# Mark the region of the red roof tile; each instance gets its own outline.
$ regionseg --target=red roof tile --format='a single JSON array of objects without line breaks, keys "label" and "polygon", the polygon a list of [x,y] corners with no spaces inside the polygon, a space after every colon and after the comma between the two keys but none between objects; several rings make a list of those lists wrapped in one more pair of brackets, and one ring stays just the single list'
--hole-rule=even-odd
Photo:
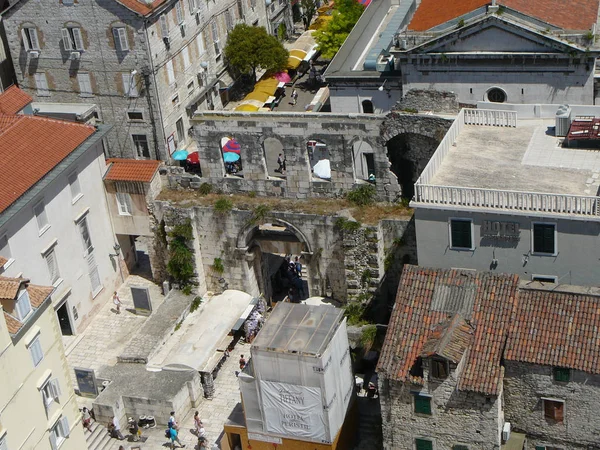
[{"label": "red roof tile", "polygon": [[139,0],[115,0],[120,4],[133,11],[144,16],[149,15],[159,6],[166,2],[166,0],[151,0],[147,1]]},{"label": "red roof tile", "polygon": [[[7,299],[14,299],[23,283],[29,283],[29,279],[19,278],[0,277],[0,292],[2,292],[0,298]],[[40,307],[43,302],[51,295],[54,290],[53,287],[42,286],[27,284],[26,289],[29,295],[31,305],[35,308]],[[4,311],[4,316],[9,333],[13,334],[17,333],[24,324],[6,311]]]},{"label": "red roof tile", "polygon": [[519,303],[511,329],[505,353],[505,359],[536,364],[556,366],[581,370],[589,373],[600,374],[600,307],[600,297],[574,293],[524,288],[519,291]]},{"label": "red roof tile", "polygon": [[465,351],[471,345],[473,334],[473,328],[462,318],[460,314],[456,314],[453,318],[439,324],[434,328],[424,346],[420,356],[425,357],[430,357],[436,355],[440,356],[455,363],[458,363]]},{"label": "red roof tile", "polygon": [[96,131],[93,126],[28,115],[10,116],[0,116],[0,181],[0,213],[4,210],[32,187],[60,162]]},{"label": "red roof tile", "polygon": [[488,395],[497,395],[500,390],[502,370],[500,364],[501,355],[516,300],[518,277],[514,275],[495,274],[462,270],[433,269],[405,266],[401,279],[396,300],[378,365],[377,371],[392,379],[407,382],[411,380],[410,370],[440,323],[459,312],[466,317],[470,315],[470,324],[474,329],[472,343],[466,350],[464,367],[459,380],[459,389],[478,392]]},{"label": "red roof tile", "polygon": [[18,278],[0,277],[0,300],[14,300],[16,297],[22,283],[29,281],[22,278]]},{"label": "red roof tile", "polygon": [[8,261],[9,260],[2,256],[0,256],[0,268],[5,265]]},{"label": "red roof tile", "polygon": [[106,161],[110,166],[107,171],[104,178],[105,180],[118,181],[128,181],[151,182],[162,161],[150,160],[120,159],[116,158],[111,158]]},{"label": "red roof tile", "polygon": [[32,97],[13,84],[0,95],[0,113],[10,115],[16,114],[33,101]]},{"label": "red roof tile", "polygon": [[[510,0],[499,0],[498,3],[543,21],[564,29],[583,30],[590,29],[596,21],[599,7],[599,0]],[[409,25],[409,29],[415,31],[424,31],[461,16],[480,7],[491,4],[490,0],[454,0],[450,2],[439,0],[422,0]]]}]

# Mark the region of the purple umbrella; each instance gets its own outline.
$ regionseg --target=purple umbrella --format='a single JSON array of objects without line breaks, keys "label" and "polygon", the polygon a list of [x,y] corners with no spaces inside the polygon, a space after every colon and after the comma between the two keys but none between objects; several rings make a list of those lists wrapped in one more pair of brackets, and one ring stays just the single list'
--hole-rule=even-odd
[{"label": "purple umbrella", "polygon": [[241,147],[238,142],[234,139],[229,139],[225,145],[223,147],[223,152],[230,152],[240,154],[241,152]]}]

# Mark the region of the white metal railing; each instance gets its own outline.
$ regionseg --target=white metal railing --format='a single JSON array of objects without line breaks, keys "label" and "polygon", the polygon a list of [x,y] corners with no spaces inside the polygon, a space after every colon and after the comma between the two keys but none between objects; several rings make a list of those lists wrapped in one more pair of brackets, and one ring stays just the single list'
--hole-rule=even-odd
[{"label": "white metal railing", "polygon": [[477,188],[427,185],[423,184],[415,184],[415,201],[420,203],[431,204],[489,208],[516,211],[525,211],[561,214],[570,214],[584,216],[600,216],[600,197],[543,193],[537,193],[517,191],[509,191]]},{"label": "white metal railing", "polygon": [[517,111],[480,109],[469,109],[464,109],[464,124],[469,125],[491,126],[500,127],[517,127]]}]

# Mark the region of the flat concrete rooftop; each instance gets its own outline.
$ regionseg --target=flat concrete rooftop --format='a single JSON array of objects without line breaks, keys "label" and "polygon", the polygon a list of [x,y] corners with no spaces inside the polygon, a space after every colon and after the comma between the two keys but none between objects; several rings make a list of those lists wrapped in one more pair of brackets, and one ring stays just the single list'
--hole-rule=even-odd
[{"label": "flat concrete rooftop", "polygon": [[449,186],[487,189],[590,196],[597,195],[600,181],[600,150],[562,148],[560,144],[564,138],[554,137],[554,120],[544,119],[518,119],[517,128],[465,125],[457,138],[456,146],[451,149],[428,184],[438,186]]}]

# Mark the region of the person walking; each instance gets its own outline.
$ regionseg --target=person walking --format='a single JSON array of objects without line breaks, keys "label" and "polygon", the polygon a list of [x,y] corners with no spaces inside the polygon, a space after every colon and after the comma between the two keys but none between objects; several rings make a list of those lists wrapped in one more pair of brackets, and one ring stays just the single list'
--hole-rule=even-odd
[{"label": "person walking", "polygon": [[112,428],[111,436],[120,440],[121,440],[125,439],[121,432],[120,425],[119,421],[118,421],[117,417],[113,416],[111,420],[111,424],[109,424],[109,427]]},{"label": "person walking", "polygon": [[197,435],[200,436],[200,430],[203,429],[203,425],[202,420],[201,420],[199,415],[199,411],[195,411],[194,416],[194,423]]},{"label": "person walking", "polygon": [[285,164],[284,161],[285,161],[284,157],[282,153],[280,153],[277,160],[278,168],[276,171],[282,174],[284,174],[285,170],[284,169]]},{"label": "person walking", "polygon": [[242,354],[239,361],[239,365],[240,371],[244,369],[246,365],[246,361],[243,354]]},{"label": "person walking", "polygon": [[91,415],[88,410],[87,407],[83,407],[82,410],[82,423],[85,429],[86,429],[91,432],[92,432],[91,425]]},{"label": "person walking", "polygon": [[295,258],[295,270],[298,277],[301,278],[302,276],[302,265],[299,261],[299,257],[297,255]]},{"label": "person walking", "polygon": [[171,411],[169,420],[168,425],[169,428],[173,428],[177,430],[179,429],[179,427],[175,418],[175,411]]},{"label": "person walking", "polygon": [[171,449],[175,449],[175,442],[177,442],[181,448],[185,448],[185,444],[182,444],[179,439],[177,430],[173,427],[172,426],[169,430],[169,435],[171,442]]},{"label": "person walking", "polygon": [[297,102],[298,94],[296,89],[294,88],[291,94],[291,100],[292,98],[291,104],[295,106]]},{"label": "person walking", "polygon": [[117,291],[114,291],[113,298],[113,302],[116,307],[116,313],[119,314],[120,314],[120,308],[122,304],[122,303],[117,293]]}]

